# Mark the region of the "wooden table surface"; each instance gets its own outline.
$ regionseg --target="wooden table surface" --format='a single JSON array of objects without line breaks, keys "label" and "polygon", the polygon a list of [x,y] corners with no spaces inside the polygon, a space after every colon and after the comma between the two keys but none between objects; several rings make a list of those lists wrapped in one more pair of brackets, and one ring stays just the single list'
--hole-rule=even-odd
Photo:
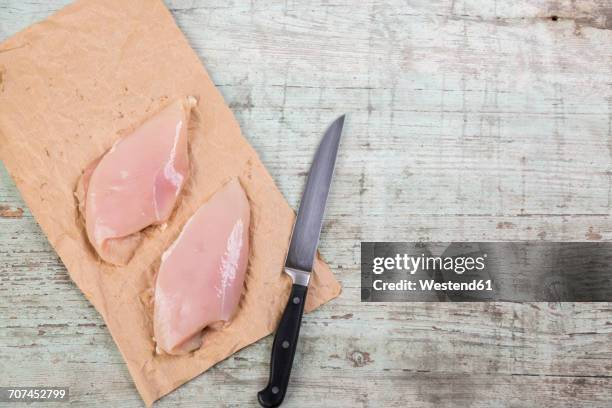
[{"label": "wooden table surface", "polygon": [[[454,304],[422,303],[360,304],[359,242],[363,240],[612,240],[611,202],[612,152],[612,3],[608,0],[556,1],[414,0],[216,1],[174,0],[166,3],[234,111],[245,133],[293,207],[298,203],[315,145],[327,123],[340,113],[350,113],[319,248],[345,288],[341,297],[306,317],[286,407],[612,407],[612,306],[607,303],[476,303]],[[0,385],[69,385],[72,406],[143,406],[125,366],[102,320],[79,292],[29,212],[4,167],[0,167]],[[256,393],[266,382],[271,338],[267,338],[234,355],[157,403],[157,407],[256,406]],[[0,41],[64,6],[65,0],[3,0],[0,4]]]}]

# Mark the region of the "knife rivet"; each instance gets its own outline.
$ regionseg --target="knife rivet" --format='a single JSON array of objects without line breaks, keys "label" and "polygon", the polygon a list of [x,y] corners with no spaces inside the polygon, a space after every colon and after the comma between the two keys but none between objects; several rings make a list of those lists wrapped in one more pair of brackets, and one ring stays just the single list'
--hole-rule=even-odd
[{"label": "knife rivet", "polygon": [[278,387],[274,386],[273,386],[271,390],[273,394],[278,394],[280,390],[279,389]]},{"label": "knife rivet", "polygon": [[283,349],[287,349],[288,348],[290,344],[289,342],[285,340],[285,341],[282,342],[282,347]]},{"label": "knife rivet", "polygon": [[299,304],[301,300],[300,299],[300,298],[296,296],[296,297],[293,298],[293,303],[295,304]]}]

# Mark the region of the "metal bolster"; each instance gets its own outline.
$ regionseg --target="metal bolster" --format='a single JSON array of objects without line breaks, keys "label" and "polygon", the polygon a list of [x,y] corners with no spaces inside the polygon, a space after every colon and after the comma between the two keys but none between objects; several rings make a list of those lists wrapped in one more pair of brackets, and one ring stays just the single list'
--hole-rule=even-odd
[{"label": "metal bolster", "polygon": [[310,276],[310,272],[299,270],[293,268],[285,267],[285,272],[291,277],[294,284],[296,284],[304,286],[308,286],[309,284]]}]

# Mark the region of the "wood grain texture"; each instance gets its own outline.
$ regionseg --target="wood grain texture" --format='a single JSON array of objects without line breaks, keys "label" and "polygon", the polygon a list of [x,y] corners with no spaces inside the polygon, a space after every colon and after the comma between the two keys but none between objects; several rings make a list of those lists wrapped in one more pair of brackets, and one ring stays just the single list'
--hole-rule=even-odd
[{"label": "wood grain texture", "polygon": [[[345,287],[341,297],[305,318],[286,406],[373,407],[609,407],[612,402],[612,310],[611,304],[482,303],[462,304],[360,304],[359,242],[382,240],[612,240],[611,202],[612,152],[612,5],[606,0],[522,0],[516,1],[450,0],[285,1],[216,1],[174,0],[166,3],[236,114],[242,128],[292,206],[298,203],[314,148],[326,124],[340,113],[350,112],[319,249]],[[143,406],[121,358],[100,318],[73,284],[20,197],[4,167],[0,169],[0,385],[70,385],[72,406]],[[266,384],[271,337],[241,351],[159,402],[156,406],[256,406],[255,393]],[[4,0],[0,5],[0,41],[67,4],[64,0]]]}]

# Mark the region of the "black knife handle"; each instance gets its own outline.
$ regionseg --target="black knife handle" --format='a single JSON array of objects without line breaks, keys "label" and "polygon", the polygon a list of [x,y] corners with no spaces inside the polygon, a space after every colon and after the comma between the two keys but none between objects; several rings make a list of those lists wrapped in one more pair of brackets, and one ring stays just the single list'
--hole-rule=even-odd
[{"label": "black knife handle", "polygon": [[276,332],[272,348],[269,382],[265,389],[258,393],[258,398],[260,405],[266,408],[277,407],[282,403],[285,396],[288,384],[299,335],[300,328],[308,286],[293,284],[291,292],[286,306]]}]

